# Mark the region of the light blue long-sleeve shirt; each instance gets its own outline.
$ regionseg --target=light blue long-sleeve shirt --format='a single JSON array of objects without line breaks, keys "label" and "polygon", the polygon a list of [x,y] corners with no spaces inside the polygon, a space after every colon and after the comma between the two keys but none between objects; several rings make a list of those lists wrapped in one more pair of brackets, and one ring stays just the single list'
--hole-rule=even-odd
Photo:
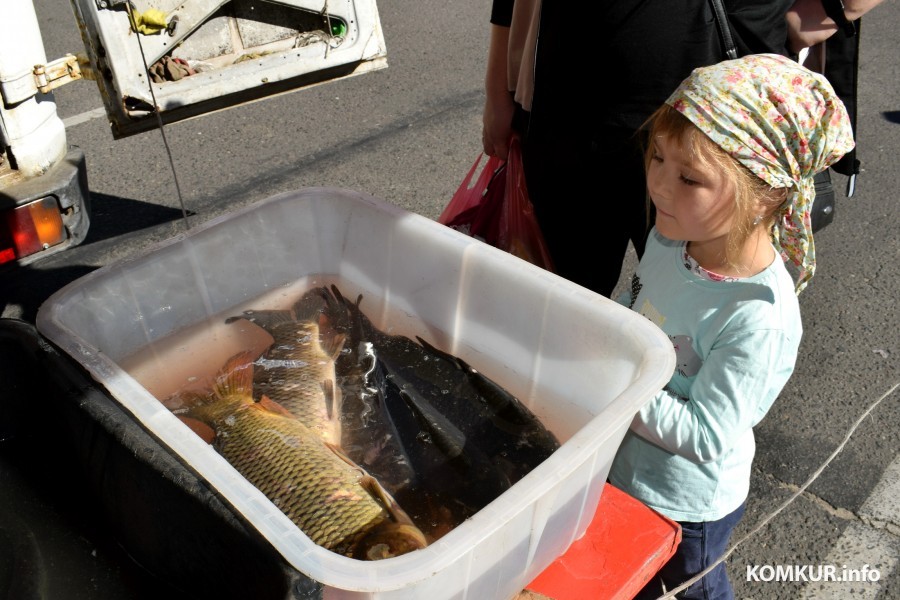
[{"label": "light blue long-sleeve shirt", "polygon": [[736,509],[747,498],[755,443],[752,429],[766,414],[793,371],[802,331],[799,307],[792,280],[779,256],[762,273],[735,281],[711,281],[692,272],[684,263],[684,242],[669,241],[653,229],[637,271],[633,291],[621,300],[657,324],[673,341],[677,358],[676,370],[668,385],[639,411],[621,445],[610,471],[610,482],[657,511],[677,521],[710,521],[720,519]]}]

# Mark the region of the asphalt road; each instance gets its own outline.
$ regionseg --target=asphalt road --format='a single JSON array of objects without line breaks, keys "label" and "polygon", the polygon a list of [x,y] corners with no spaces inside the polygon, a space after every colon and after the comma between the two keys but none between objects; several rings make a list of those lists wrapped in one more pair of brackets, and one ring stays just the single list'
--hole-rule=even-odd
[{"label": "asphalt road", "polygon": [[[195,224],[274,194],[307,186],[339,186],[370,193],[428,217],[436,217],[480,151],[480,118],[489,3],[385,0],[378,3],[388,51],[388,69],[273,98],[165,127],[186,206]],[[852,424],[872,402],[900,381],[900,319],[897,302],[900,270],[898,153],[900,149],[900,46],[896,33],[900,4],[888,1],[863,20],[858,152],[864,169],[854,198],[839,197],[836,221],[815,237],[819,271],[801,300],[805,333],[795,374],[757,432],[758,451],[747,511],[735,539],[751,530],[803,484],[840,443]],[[838,456],[797,500],[741,545],[729,559],[729,570],[739,598],[900,598],[900,439],[900,392],[893,393],[868,416]],[[147,246],[183,230],[172,172],[158,131],[114,141],[104,117],[96,117],[102,104],[95,84],[81,81],[56,92],[59,113],[66,123],[69,142],[85,150],[94,209],[90,237],[79,247],[2,277],[1,315],[32,321],[41,302],[62,285],[96,268],[143,252]],[[81,41],[67,0],[35,0],[48,58],[81,51]],[[832,566],[839,578],[845,569],[876,569],[880,579],[861,583],[766,581],[772,566],[810,565],[809,570]],[[115,573],[99,575],[94,566],[93,583],[71,583],[96,586],[99,578],[114,587]],[[602,78],[602,57],[585,65],[594,76]],[[104,597],[101,591],[82,597]]]}]

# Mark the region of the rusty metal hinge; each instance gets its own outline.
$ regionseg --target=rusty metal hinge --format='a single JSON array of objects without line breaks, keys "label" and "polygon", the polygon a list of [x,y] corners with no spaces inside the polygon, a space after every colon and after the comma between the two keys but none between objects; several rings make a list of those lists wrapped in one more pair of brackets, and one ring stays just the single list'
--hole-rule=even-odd
[{"label": "rusty metal hinge", "polygon": [[68,54],[63,57],[43,65],[35,65],[33,72],[36,89],[42,93],[46,93],[68,83],[82,79],[94,79],[93,72],[85,56],[79,56]]}]

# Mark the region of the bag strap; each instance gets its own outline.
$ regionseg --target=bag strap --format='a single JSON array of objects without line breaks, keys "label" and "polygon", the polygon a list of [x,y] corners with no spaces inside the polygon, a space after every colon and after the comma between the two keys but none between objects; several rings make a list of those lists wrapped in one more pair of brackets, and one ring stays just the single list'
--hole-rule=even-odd
[{"label": "bag strap", "polygon": [[[824,74],[831,84],[847,109],[855,139],[857,135],[859,53],[861,19],[854,22],[854,35],[849,34],[844,28],[838,31],[825,42],[825,61]],[[860,162],[857,157],[857,149],[855,147],[837,162],[831,166],[833,170],[848,177],[847,183],[846,196],[851,197],[855,190],[857,177],[861,171]]]},{"label": "bag strap", "polygon": [[722,0],[710,0],[722,44],[728,59],[735,59],[739,57],[737,51]]}]

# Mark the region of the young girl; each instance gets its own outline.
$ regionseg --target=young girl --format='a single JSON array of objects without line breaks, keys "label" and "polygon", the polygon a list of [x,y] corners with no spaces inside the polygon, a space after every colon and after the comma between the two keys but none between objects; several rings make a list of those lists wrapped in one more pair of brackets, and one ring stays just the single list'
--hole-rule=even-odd
[{"label": "young girl", "polygon": [[[797,296],[814,272],[814,254],[809,213],[814,194],[813,177],[853,147],[852,133],[845,109],[825,79],[777,55],[754,55],[695,70],[651,118],[647,166],[647,187],[658,216],[625,302],[658,325],[672,339],[678,362],[670,383],[637,414],[609,472],[611,483],[682,525],[682,541],[676,553],[638,597],[654,599],[705,569],[723,554],[732,531],[744,511],[755,447],[752,429],[765,415],[793,371],[802,329]],[[685,591],[683,598],[733,598],[723,564]],[[799,272],[796,285],[783,262],[790,260]]]}]

